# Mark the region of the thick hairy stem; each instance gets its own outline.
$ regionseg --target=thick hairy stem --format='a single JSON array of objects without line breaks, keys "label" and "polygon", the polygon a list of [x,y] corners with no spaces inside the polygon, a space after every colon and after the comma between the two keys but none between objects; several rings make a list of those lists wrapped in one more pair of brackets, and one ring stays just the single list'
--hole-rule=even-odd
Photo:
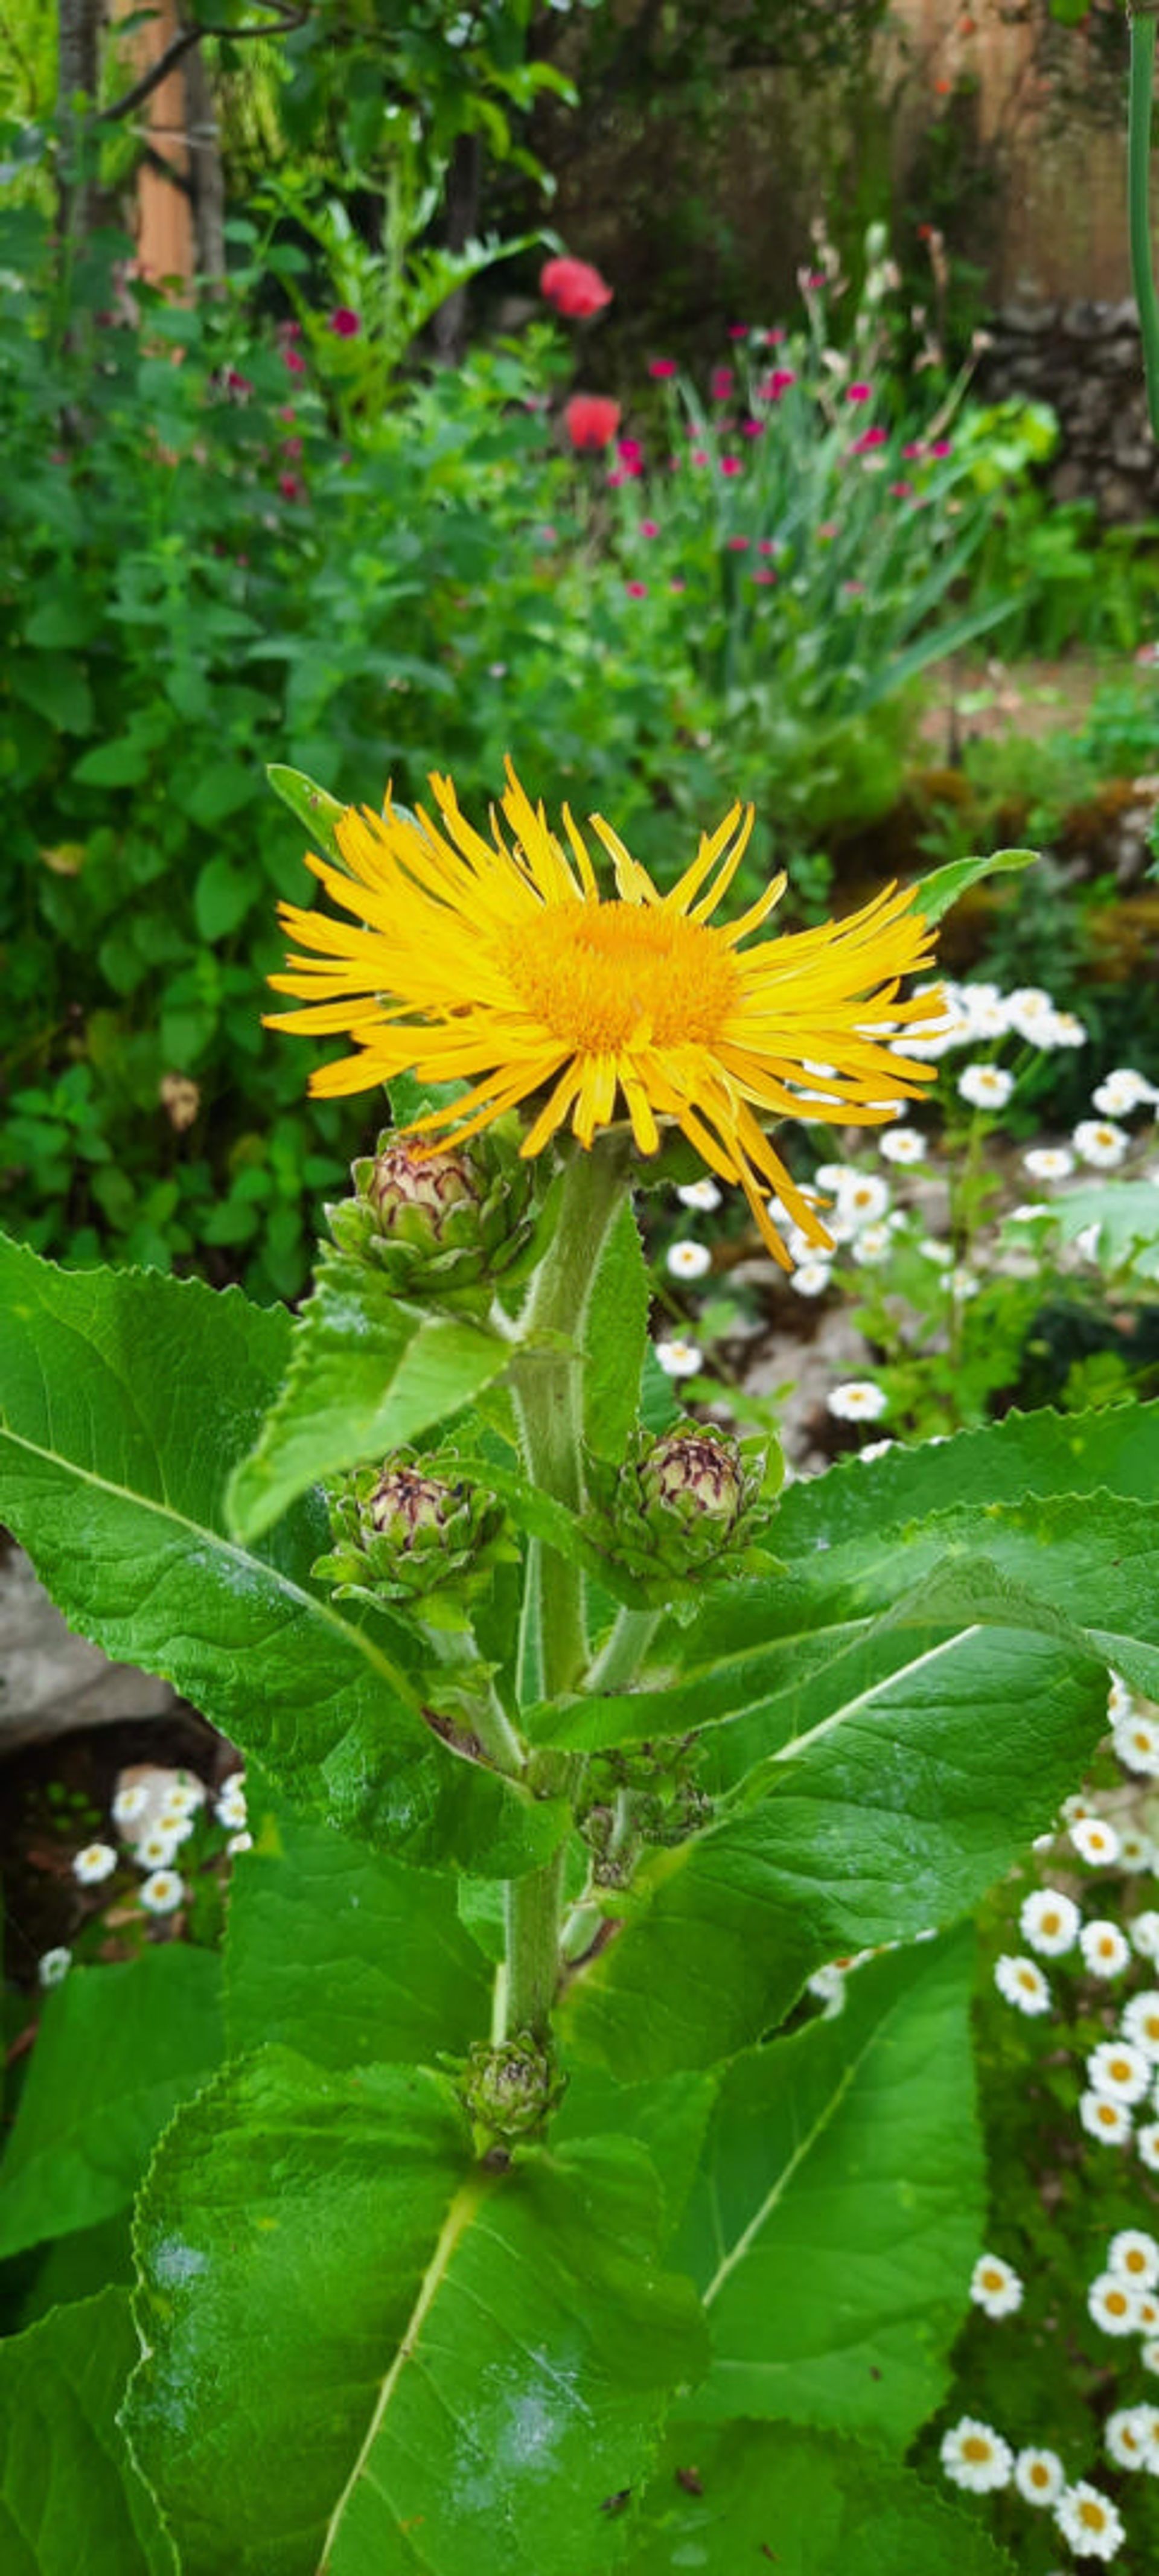
[{"label": "thick hairy stem", "polygon": [[[590,1153],[576,1155],[566,1171],[557,1229],[532,1286],[520,1326],[520,1346],[512,1362],[511,1383],[528,1472],[542,1490],[577,1511],[582,1503],[582,1360],[578,1349],[602,1246],[626,1185],[626,1155],[616,1139],[604,1139]],[[507,1972],[504,2036],[515,2037],[525,2030],[545,2039],[558,1978],[564,1863],[562,1849],[543,1870],[509,1883],[507,1891]],[[588,1662],[580,1568],[536,1541],[529,1552],[521,1662],[525,1682],[547,1700],[576,1687]],[[583,1773],[582,1758],[545,1750],[531,1757],[528,1782],[543,1795],[572,1795]]]}]

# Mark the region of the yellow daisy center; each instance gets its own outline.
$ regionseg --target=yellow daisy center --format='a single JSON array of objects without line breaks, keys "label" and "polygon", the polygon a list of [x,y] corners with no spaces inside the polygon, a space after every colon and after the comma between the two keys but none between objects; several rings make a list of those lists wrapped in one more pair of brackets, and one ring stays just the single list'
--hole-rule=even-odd
[{"label": "yellow daisy center", "polygon": [[740,986],[736,959],[719,934],[680,915],[641,905],[587,902],[546,907],[531,924],[521,924],[504,942],[502,963],[521,1002],[564,1046],[584,1054],[612,1053],[639,1044],[710,1044],[720,1039]]},{"label": "yellow daisy center", "polygon": [[975,2462],[982,2462],[990,2459],[992,2448],[991,2442],[979,2435],[972,2434],[965,2437],[962,2444],[962,2454],[965,2459]]}]

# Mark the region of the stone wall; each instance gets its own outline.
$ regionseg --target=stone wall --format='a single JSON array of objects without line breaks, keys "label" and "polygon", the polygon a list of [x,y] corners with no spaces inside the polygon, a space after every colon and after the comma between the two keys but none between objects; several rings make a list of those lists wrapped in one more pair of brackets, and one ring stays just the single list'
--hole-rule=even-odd
[{"label": "stone wall", "polygon": [[1118,302],[1008,303],[989,325],[993,343],[980,365],[975,387],[980,399],[996,402],[1016,394],[1048,402],[1058,417],[1061,441],[1047,478],[1056,499],[1093,498],[1105,523],[1123,523],[1159,515],[1159,453],[1148,423],[1136,305],[1128,299]]}]

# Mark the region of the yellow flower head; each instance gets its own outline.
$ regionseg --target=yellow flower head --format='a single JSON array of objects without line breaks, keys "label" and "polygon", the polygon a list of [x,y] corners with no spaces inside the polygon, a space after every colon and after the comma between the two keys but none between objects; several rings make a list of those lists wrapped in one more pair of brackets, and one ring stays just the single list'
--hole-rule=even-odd
[{"label": "yellow flower head", "polygon": [[347,873],[312,854],[307,863],[351,921],[282,904],[283,927],[310,955],[293,954],[273,986],[308,1003],[266,1024],[310,1034],[348,1034],[359,1050],[315,1072],[310,1089],[326,1096],[355,1093],[411,1071],[424,1082],[467,1081],[467,1094],[420,1122],[425,1137],[444,1127],[456,1144],[535,1094],[543,1094],[520,1151],[535,1156],[567,1122],[584,1148],[625,1109],[641,1153],[659,1150],[659,1121],[673,1121],[716,1175],[743,1188],[765,1243],[783,1267],[791,1263],[764,1203],[771,1188],[811,1243],[829,1244],[813,1205],[802,1196],[761,1130],[760,1117],[875,1125],[934,1071],[891,1050],[898,1028],[944,1015],[939,991],[901,1002],[898,980],[931,961],[931,935],[909,892],[888,889],[848,919],[796,934],[753,940],[785,888],[782,875],[732,924],[710,922],[744,855],[754,810],[735,805],[670,892],[662,894],[600,816],[590,820],[613,863],[616,894],[602,895],[589,853],[566,807],[563,816],[570,856],[508,767],[502,810],[514,842],[508,847],[497,816],[489,843],[462,816],[450,781],[431,779],[441,821],[348,808],[335,827]]}]

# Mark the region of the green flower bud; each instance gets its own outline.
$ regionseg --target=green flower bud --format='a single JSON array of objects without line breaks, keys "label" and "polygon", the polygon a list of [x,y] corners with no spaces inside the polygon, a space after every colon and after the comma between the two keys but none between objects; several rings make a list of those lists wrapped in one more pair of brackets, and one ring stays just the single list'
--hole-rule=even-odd
[{"label": "green flower bud", "polygon": [[329,1507],[335,1549],[314,1564],[314,1576],[333,1582],[337,1596],[422,1604],[424,1617],[434,1625],[464,1625],[467,1603],[488,1582],[493,1564],[518,1557],[502,1505],[482,1487],[454,1477],[455,1458],[443,1454],[422,1461],[402,1451],[379,1467],[359,1468],[344,1478]]},{"label": "green flower bud", "polygon": [[587,1529],[598,1547],[624,1572],[639,1582],[644,1605],[691,1603],[706,1580],[731,1579],[746,1572],[769,1572],[775,1562],[755,1546],[770,1524],[780,1460],[770,1469],[768,1452],[761,1444],[741,1443],[721,1430],[686,1419],[659,1438],[637,1430],[624,1463],[618,1469],[590,1457],[586,1475],[592,1502]]},{"label": "green flower bud", "polygon": [[538,2132],[562,2095],[564,2084],[550,2052],[539,2044],[530,2032],[522,2032],[516,2040],[498,2044],[478,2043],[471,2048],[463,2090],[464,2103],[475,2127],[489,2140],[512,2141]]},{"label": "green flower bud", "polygon": [[470,1151],[428,1143],[421,1134],[382,1133],[374,1156],[360,1159],[352,1166],[355,1196],[326,1209],[337,1248],[377,1269],[395,1294],[485,1313],[494,1280],[519,1278],[536,1255],[537,1177],[499,1123],[474,1142]]}]

